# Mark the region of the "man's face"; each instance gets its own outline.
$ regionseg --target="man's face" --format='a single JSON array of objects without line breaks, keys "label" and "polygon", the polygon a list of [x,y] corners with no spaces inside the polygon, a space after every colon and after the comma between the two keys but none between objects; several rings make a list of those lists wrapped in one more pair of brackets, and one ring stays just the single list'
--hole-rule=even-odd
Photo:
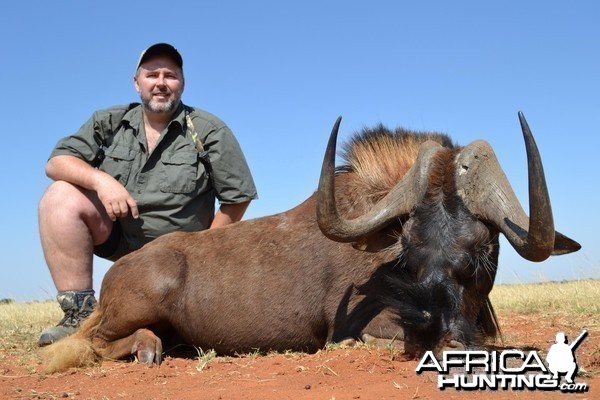
[{"label": "man's face", "polygon": [[179,105],[184,86],[184,80],[182,71],[173,60],[167,56],[161,56],[159,55],[148,60],[141,64],[134,78],[134,85],[139,94],[146,112],[171,114]]}]

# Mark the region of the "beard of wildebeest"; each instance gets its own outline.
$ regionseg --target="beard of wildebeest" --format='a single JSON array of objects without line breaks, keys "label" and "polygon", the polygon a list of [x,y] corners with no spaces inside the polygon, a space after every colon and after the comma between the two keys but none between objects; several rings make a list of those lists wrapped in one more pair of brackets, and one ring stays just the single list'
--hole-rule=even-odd
[{"label": "beard of wildebeest", "polygon": [[388,276],[392,294],[385,301],[398,311],[400,325],[404,328],[405,352],[410,356],[420,356],[428,349],[440,354],[443,350],[458,350],[474,348],[481,344],[486,336],[497,336],[499,327],[487,296],[493,287],[497,268],[499,250],[498,231],[472,216],[456,194],[454,158],[460,149],[444,149],[433,158],[426,195],[422,202],[402,225],[402,232],[395,248],[400,254],[393,273]]}]

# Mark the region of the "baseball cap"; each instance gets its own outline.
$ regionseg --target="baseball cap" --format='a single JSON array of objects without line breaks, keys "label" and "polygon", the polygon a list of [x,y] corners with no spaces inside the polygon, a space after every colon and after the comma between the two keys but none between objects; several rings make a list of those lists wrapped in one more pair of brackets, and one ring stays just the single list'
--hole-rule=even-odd
[{"label": "baseball cap", "polygon": [[183,60],[181,55],[175,47],[169,44],[165,43],[158,43],[149,47],[142,52],[140,56],[139,60],[137,64],[136,71],[142,63],[155,56],[160,55],[166,55],[170,57],[181,69],[183,65]]}]

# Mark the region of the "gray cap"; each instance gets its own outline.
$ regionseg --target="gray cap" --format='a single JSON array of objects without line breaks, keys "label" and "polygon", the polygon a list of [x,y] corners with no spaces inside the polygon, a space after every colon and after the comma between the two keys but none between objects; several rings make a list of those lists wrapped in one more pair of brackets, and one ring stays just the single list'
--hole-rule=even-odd
[{"label": "gray cap", "polygon": [[181,69],[183,65],[183,61],[182,57],[176,48],[169,44],[165,43],[158,43],[149,47],[142,52],[140,56],[139,60],[137,64],[136,71],[142,63],[155,56],[160,55],[166,55],[170,57]]}]

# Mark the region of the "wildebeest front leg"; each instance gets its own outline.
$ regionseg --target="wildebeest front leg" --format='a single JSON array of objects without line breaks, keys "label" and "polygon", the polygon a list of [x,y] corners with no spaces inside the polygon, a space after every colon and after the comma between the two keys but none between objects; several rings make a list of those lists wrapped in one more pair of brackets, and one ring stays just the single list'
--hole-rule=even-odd
[{"label": "wildebeest front leg", "polygon": [[145,329],[139,329],[134,335],[135,341],[130,353],[132,354],[136,353],[139,362],[152,367],[153,362],[160,366],[162,359],[162,343],[160,339],[149,330]]},{"label": "wildebeest front leg", "polygon": [[120,359],[132,355],[136,355],[139,362],[150,366],[154,363],[160,365],[162,358],[162,342],[160,338],[155,335],[152,331],[143,328],[137,330],[134,334],[114,341],[108,341],[98,338],[94,339],[94,346],[97,350],[100,356],[104,358],[115,359]]},{"label": "wildebeest front leg", "polygon": [[399,324],[397,314],[386,309],[385,309],[373,318],[361,332],[360,338],[364,343],[381,348],[387,348],[391,346],[398,348],[404,347],[404,333],[402,328]]}]

